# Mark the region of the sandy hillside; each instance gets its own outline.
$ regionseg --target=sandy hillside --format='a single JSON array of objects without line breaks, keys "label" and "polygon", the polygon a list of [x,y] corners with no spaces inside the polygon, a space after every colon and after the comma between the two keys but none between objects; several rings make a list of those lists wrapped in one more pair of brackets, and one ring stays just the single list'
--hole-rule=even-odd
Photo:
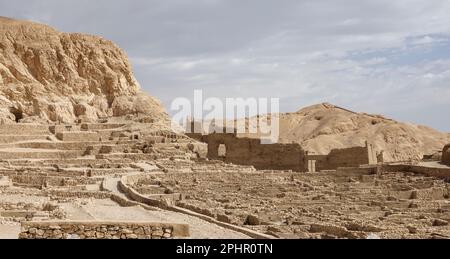
[{"label": "sandy hillside", "polygon": [[413,159],[420,159],[426,154],[431,154],[442,150],[445,144],[450,142],[450,134],[440,132],[429,127],[400,122],[377,115],[372,115],[350,111],[330,104],[319,104],[302,109],[296,113],[282,114],[280,118],[280,142],[288,143],[295,142],[299,143],[307,150],[321,154],[325,154],[334,148],[340,148],[363,145],[367,139],[374,144],[377,149],[385,151],[385,160],[390,161],[399,161]]},{"label": "sandy hillside", "polygon": [[[359,146],[364,146],[366,141],[372,143],[378,151],[384,150],[384,159],[388,162],[397,161],[420,160],[425,155],[435,154],[442,151],[444,146],[450,142],[450,133],[443,133],[426,126],[400,122],[380,116],[354,112],[328,103],[324,103],[304,108],[294,113],[280,114],[280,143],[300,143],[305,150],[317,154],[328,154],[332,149]],[[241,137],[258,137],[260,134],[240,134]],[[227,122],[227,125],[232,125],[232,122]],[[247,118],[247,131],[249,126]]]}]

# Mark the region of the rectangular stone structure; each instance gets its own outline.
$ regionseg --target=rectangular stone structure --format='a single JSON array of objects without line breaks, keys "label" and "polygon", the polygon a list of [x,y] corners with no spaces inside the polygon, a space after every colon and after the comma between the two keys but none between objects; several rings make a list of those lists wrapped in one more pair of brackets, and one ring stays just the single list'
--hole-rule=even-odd
[{"label": "rectangular stone structure", "polygon": [[450,144],[449,144],[445,146],[443,150],[442,157],[442,161],[441,161],[442,163],[450,166]]}]

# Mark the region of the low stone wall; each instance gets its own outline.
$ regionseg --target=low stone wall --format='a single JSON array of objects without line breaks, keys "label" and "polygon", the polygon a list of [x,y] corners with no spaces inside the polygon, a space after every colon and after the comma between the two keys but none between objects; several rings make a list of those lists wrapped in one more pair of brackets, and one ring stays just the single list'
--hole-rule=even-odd
[{"label": "low stone wall", "polygon": [[77,222],[56,221],[52,222],[23,222],[21,232],[18,237],[21,239],[170,239],[176,237],[189,237],[189,226],[185,224],[172,224],[156,223],[134,222]]},{"label": "low stone wall", "polygon": [[125,124],[104,123],[103,123],[83,123],[85,124],[81,124],[81,129],[89,131],[90,130],[99,130],[116,129],[125,126]]},{"label": "low stone wall", "polygon": [[362,167],[341,167],[337,168],[336,172],[336,176],[353,176],[370,175],[377,174],[378,170],[377,166],[370,166],[364,167],[360,166]]},{"label": "low stone wall", "polygon": [[[264,234],[242,227],[219,221],[212,215],[207,215],[193,211],[189,209],[180,207],[178,205],[179,201],[183,199],[183,196],[180,194],[174,194],[162,195],[163,200],[153,199],[155,198],[149,198],[139,193],[133,188],[130,185],[138,181],[143,177],[147,177],[144,175],[133,175],[129,176],[124,176],[118,184],[120,190],[124,193],[131,199],[142,204],[157,207],[176,212],[185,214],[199,218],[211,223],[215,224],[228,229],[242,233],[256,239],[270,239],[274,237]],[[114,200],[117,199],[121,200],[121,197],[113,197]],[[150,208],[143,207],[147,209],[152,209]]]},{"label": "low stone wall", "polygon": [[76,131],[80,131],[81,130],[80,126],[76,125],[53,125],[49,127],[49,129],[52,134],[56,134],[62,132]]},{"label": "low stone wall", "polygon": [[148,176],[142,175],[132,175],[130,176],[125,176],[121,178],[118,185],[119,189],[133,200],[147,205],[162,208],[164,209],[171,206],[175,205],[177,200],[178,201],[182,199],[182,195],[177,193],[173,194],[165,194],[143,195],[130,186],[142,179]]},{"label": "low stone wall", "polygon": [[37,151],[29,151],[26,149],[17,150],[19,149],[15,150],[0,151],[0,160],[11,160],[19,158],[22,159],[59,159],[57,160],[66,159],[74,159],[80,156],[84,152],[76,151],[49,150],[36,152]]},{"label": "low stone wall", "polygon": [[359,167],[363,165],[375,165],[383,162],[383,152],[376,152],[372,144],[366,143],[365,146],[358,147],[354,147],[339,149],[334,149],[327,155],[308,155],[307,160],[311,161],[315,161],[315,170],[318,171],[335,170],[342,167]]},{"label": "low stone wall", "polygon": [[413,165],[397,164],[391,165],[387,164],[382,166],[382,170],[384,171],[393,172],[411,172],[421,174],[426,176],[435,177],[441,178],[446,180],[450,180],[450,168],[438,168],[421,166]]},{"label": "low stone wall", "polygon": [[87,149],[88,147],[99,143],[100,142],[90,141],[83,141],[81,142],[30,142],[18,143],[14,144],[15,147],[22,148],[48,149],[52,149],[68,151],[70,150],[79,151],[83,151]]},{"label": "low stone wall", "polygon": [[43,190],[43,195],[51,197],[66,198],[75,198],[82,199],[86,198],[86,199],[90,198],[99,199],[110,199],[111,197],[111,193],[107,192],[89,191],[75,191],[55,190],[45,190],[44,192]]},{"label": "low stone wall", "polygon": [[4,124],[0,125],[0,135],[46,135],[50,133],[49,128],[50,127],[46,125],[34,124],[30,124],[16,123],[14,124]]},{"label": "low stone wall", "polygon": [[72,177],[50,176],[46,176],[42,174],[32,175],[21,174],[17,175],[11,177],[12,182],[15,184],[24,184],[32,186],[44,186],[48,187],[51,186],[55,187],[66,186],[70,186],[87,185],[96,183],[95,179],[90,178],[86,177],[77,177],[79,178]]},{"label": "low stone wall", "polygon": [[122,161],[131,162],[142,161],[146,161],[150,160],[151,161],[160,158],[157,154],[152,154],[132,153],[114,153],[110,154],[102,154],[96,155],[96,159],[114,160],[121,159]]},{"label": "low stone wall", "polygon": [[64,141],[80,141],[94,142],[99,141],[99,137],[98,133],[94,132],[84,132],[80,131],[80,132],[73,131],[70,131],[66,132],[60,132],[56,134],[56,136],[59,140]]},{"label": "low stone wall", "polygon": [[0,135],[0,144],[9,144],[18,142],[31,141],[46,141],[48,136],[49,135]]},{"label": "low stone wall", "polygon": [[368,155],[369,151],[369,147],[367,145],[364,147],[355,147],[340,149],[333,149],[327,156],[326,163],[317,165],[318,170],[326,170],[335,169],[341,167],[357,167],[361,165],[373,164],[372,158]]}]

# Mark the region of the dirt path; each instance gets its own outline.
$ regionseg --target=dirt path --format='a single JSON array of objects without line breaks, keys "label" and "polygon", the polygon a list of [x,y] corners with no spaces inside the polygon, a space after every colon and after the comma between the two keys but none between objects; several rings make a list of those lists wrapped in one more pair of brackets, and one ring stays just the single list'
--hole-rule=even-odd
[{"label": "dirt path", "polygon": [[[84,220],[127,221],[136,221],[159,222],[176,223],[189,224],[191,232],[191,238],[206,239],[217,239],[221,238],[230,239],[248,239],[248,236],[238,232],[227,229],[217,225],[195,217],[180,213],[158,209],[154,211],[147,210],[139,206],[131,207],[121,207],[113,201],[108,199],[104,200],[95,199],[83,205],[70,203],[63,204],[64,209],[70,214],[69,217],[70,220]],[[103,184],[103,188],[123,197],[127,197],[117,189],[120,178],[106,178]]]},{"label": "dirt path", "polygon": [[110,200],[97,200],[92,200],[84,205],[75,205],[71,203],[63,204],[64,209],[69,212],[68,219],[73,220],[126,221],[139,221],[156,222],[179,223],[189,224],[191,232],[191,238],[196,239],[248,239],[249,237],[241,233],[226,229],[215,224],[210,223],[195,217],[179,213],[161,210],[150,211],[138,206],[134,207],[121,207],[116,203]]}]

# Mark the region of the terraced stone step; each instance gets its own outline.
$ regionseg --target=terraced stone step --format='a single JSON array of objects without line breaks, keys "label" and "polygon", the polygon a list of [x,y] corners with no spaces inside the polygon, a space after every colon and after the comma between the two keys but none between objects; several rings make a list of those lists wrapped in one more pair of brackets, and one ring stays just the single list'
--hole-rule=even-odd
[{"label": "terraced stone step", "polygon": [[19,158],[24,159],[67,159],[76,158],[82,155],[79,151],[65,151],[59,150],[37,149],[28,149],[17,148],[13,149],[0,149],[0,159],[6,160]]},{"label": "terraced stone step", "polygon": [[59,172],[56,168],[52,167],[42,167],[40,171],[38,168],[40,167],[11,167],[13,168],[4,169],[0,169],[0,175],[12,176],[19,175],[27,174],[30,175],[44,175],[50,177],[78,177],[87,176],[87,173],[82,171],[60,170]]},{"label": "terraced stone step", "polygon": [[90,131],[100,130],[115,129],[125,126],[125,124],[106,123],[104,124],[98,123],[88,124],[90,123],[86,123],[81,125],[81,129],[83,130]]},{"label": "terraced stone step", "polygon": [[0,135],[0,144],[8,144],[21,142],[34,141],[45,141],[51,135]]},{"label": "terraced stone step", "polygon": [[52,125],[54,126],[50,126],[49,129],[51,133],[56,134],[60,132],[78,131],[82,131],[81,130],[80,126],[76,125]]},{"label": "terraced stone step", "polygon": [[159,156],[156,154],[149,154],[131,153],[115,153],[111,154],[101,154],[96,156],[97,159],[119,160],[124,159],[129,159],[135,161],[149,161],[154,160]]},{"label": "terraced stone step", "polygon": [[130,142],[134,144],[132,144],[106,143],[97,143],[94,145],[89,146],[86,148],[87,154],[92,155],[103,154],[118,153],[122,153],[126,150],[130,151],[132,149],[132,145],[138,143],[136,142]]},{"label": "terraced stone step", "polygon": [[99,134],[95,132],[79,131],[70,131],[68,132],[61,132],[56,134],[57,138],[62,141],[73,142],[79,141],[77,142],[87,141],[98,142],[100,139]]},{"label": "terraced stone step", "polygon": [[135,172],[137,171],[137,169],[129,167],[119,168],[102,168],[76,167],[69,167],[67,168],[61,168],[59,169],[61,173],[61,174],[74,175],[85,175],[91,177],[110,175],[120,175]]},{"label": "terraced stone step", "polygon": [[100,141],[95,142],[91,141],[69,142],[62,142],[36,141],[32,141],[34,142],[18,143],[14,144],[14,147],[21,148],[28,148],[45,149],[49,149],[72,150],[85,150],[89,147],[92,146],[114,145],[113,146],[121,145],[125,146],[130,144],[118,144],[115,142],[98,142]]},{"label": "terraced stone step", "polygon": [[51,186],[55,187],[56,186],[60,187],[69,186],[82,186],[86,185],[95,184],[99,182],[97,179],[84,176],[73,177],[61,176],[57,176],[41,174],[20,174],[18,175],[11,176],[11,179],[14,185],[19,185],[40,186],[44,186],[48,187]]},{"label": "terraced stone step", "polygon": [[[79,167],[75,167],[61,168],[57,169],[54,167],[14,167],[10,168],[0,168],[0,175],[7,176],[25,175],[34,176],[59,177],[71,178],[74,177],[98,177],[110,175],[121,175],[138,172],[142,171],[142,169],[129,167],[123,168],[99,168]],[[158,172],[156,169],[151,172]]]},{"label": "terraced stone step", "polygon": [[[81,158],[74,158],[61,160],[61,159],[13,159],[7,161],[10,166],[44,166],[44,167],[57,165],[62,168],[75,167],[82,167],[91,166],[91,165],[95,167],[108,166],[114,167],[119,165],[118,163],[113,163],[110,161],[103,159],[99,159],[83,157]],[[132,162],[131,160],[127,161],[128,160],[122,160],[120,165]]]},{"label": "terraced stone step", "polygon": [[18,123],[20,124],[4,124],[0,125],[0,135],[46,135],[50,134],[49,127],[50,126],[35,124],[22,124]]}]

